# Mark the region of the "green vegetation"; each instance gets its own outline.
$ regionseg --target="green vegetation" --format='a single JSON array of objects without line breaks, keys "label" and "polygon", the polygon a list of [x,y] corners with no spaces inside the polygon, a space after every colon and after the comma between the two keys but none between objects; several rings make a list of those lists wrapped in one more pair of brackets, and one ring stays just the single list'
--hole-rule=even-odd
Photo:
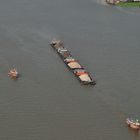
[{"label": "green vegetation", "polygon": [[120,3],[116,4],[117,6],[126,7],[140,7],[140,2],[118,2]]}]

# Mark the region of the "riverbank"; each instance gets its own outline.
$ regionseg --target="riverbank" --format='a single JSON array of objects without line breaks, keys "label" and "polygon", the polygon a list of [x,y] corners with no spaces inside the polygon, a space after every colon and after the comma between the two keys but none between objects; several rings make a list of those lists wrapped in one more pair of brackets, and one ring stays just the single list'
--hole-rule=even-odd
[{"label": "riverbank", "polygon": [[140,1],[134,1],[130,2],[128,1],[114,0],[105,0],[106,2],[107,3],[113,5],[115,5],[125,7],[140,7]]},{"label": "riverbank", "polygon": [[120,2],[116,4],[117,6],[126,7],[140,7],[140,2]]}]

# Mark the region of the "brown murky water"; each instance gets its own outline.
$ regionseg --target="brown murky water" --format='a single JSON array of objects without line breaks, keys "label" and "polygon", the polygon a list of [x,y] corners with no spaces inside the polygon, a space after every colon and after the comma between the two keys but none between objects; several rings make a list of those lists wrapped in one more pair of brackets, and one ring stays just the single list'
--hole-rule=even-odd
[{"label": "brown murky water", "polygon": [[[0,139],[3,140],[89,140],[140,140],[139,133],[131,131],[124,123],[125,117],[129,116],[133,116],[140,119],[139,103],[140,93],[139,95],[140,87],[140,40],[139,42],[140,34],[139,30],[140,20],[140,9],[136,8],[118,8],[105,5],[101,1],[85,0],[35,0],[0,0]],[[58,38],[63,40],[66,46],[72,53],[86,68],[97,81],[97,85],[94,87],[83,86],[78,81],[64,64],[57,54],[48,44],[54,38]],[[12,67],[16,67],[22,76],[16,81],[11,80],[7,75],[8,70]]]}]

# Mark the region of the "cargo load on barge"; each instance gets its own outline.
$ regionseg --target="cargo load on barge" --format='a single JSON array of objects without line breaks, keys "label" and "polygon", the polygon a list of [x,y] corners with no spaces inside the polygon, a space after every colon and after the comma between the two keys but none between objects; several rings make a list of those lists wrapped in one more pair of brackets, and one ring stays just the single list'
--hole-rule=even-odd
[{"label": "cargo load on barge", "polygon": [[50,45],[55,49],[62,59],[67,66],[68,67],[71,69],[74,74],[79,80],[79,81],[85,85],[95,85],[96,83],[94,79],[93,78],[92,79],[90,75],[79,62],[79,61],[74,58],[71,54],[70,51],[69,51],[64,47],[63,43],[59,40],[53,40]]}]

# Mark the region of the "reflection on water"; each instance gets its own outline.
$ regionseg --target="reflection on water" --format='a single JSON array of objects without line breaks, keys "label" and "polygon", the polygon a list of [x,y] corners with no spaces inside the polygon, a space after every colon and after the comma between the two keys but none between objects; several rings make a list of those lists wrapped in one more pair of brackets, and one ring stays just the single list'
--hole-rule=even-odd
[{"label": "reflection on water", "polygon": [[138,7],[129,8],[121,7],[117,7],[117,9],[124,13],[134,16],[140,16],[140,8]]},{"label": "reflection on water", "polygon": [[129,127],[128,128],[128,133],[129,133],[135,138],[139,138],[139,130],[135,130]]}]

